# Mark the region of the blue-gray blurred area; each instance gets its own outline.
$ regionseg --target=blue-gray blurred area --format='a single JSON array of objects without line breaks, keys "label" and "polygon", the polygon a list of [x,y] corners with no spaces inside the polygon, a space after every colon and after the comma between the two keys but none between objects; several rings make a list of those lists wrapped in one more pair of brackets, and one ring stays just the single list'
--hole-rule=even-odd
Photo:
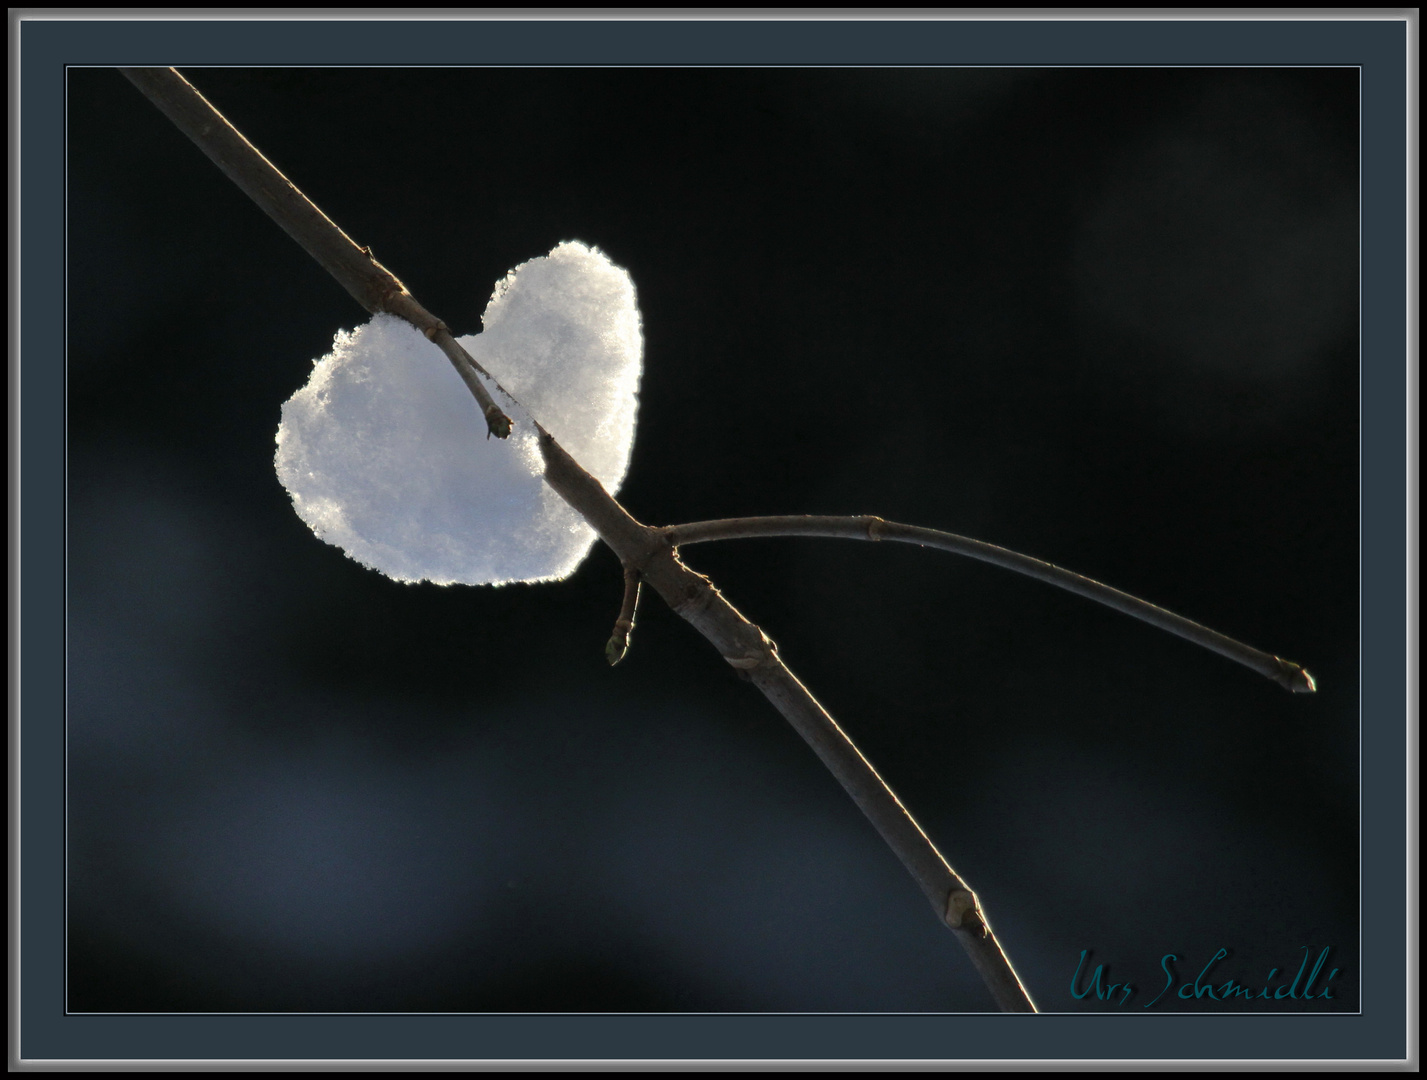
[{"label": "blue-gray blurred area", "polygon": [[[1358,92],[1356,70],[208,69],[188,76],[270,159],[458,333],[474,332],[494,282],[567,238],[597,245],[634,275],[647,339],[639,428],[623,502],[649,524],[762,513],[868,513],[971,535],[1071,567],[1309,667],[1322,689],[1306,698],[1124,617],[993,568],[907,547],[799,539],[693,547],[685,557],[767,632],[974,888],[1043,1010],[1142,1013],[1170,969],[1189,982],[1224,948],[1210,978],[1273,990],[1328,947],[1312,1000],[1159,1000],[1155,1012],[1358,1009]],[[869,825],[778,714],[655,596],[646,595],[628,660],[611,671],[602,653],[621,599],[618,561],[600,547],[567,583],[501,589],[397,585],[317,540],[294,514],[272,468],[280,406],[361,309],[115,71],[74,69],[68,77],[68,1008],[78,1011],[976,1011],[993,1007],[965,956]],[[1126,1007],[1085,993],[1093,967],[1138,989]]]}]

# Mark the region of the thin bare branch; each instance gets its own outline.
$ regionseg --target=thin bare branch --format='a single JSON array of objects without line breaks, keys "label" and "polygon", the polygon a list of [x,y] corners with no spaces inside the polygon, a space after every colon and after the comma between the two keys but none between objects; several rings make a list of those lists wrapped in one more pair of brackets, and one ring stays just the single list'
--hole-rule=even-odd
[{"label": "thin bare branch", "polygon": [[983,907],[855,744],[779,657],[774,642],[727,601],[709,579],[684,566],[662,530],[641,525],[543,430],[539,441],[546,466],[545,481],[593,527],[598,535],[678,613],[712,643],[729,665],[749,679],[798,731],[861,809],[914,878],[938,915],[962,944],[1002,1011],[1035,1012],[1035,1005],[993,933]]},{"label": "thin bare branch", "polygon": [[[992,931],[982,906],[855,745],[777,655],[773,642],[729,603],[707,578],[684,566],[662,530],[640,524],[542,428],[538,428],[546,482],[593,527],[626,568],[651,585],[672,608],[709,640],[731,666],[752,681],[806,740],[855,801],[920,886],[940,920],[950,928],[969,955],[1000,1010],[1012,1012],[1036,1012],[1034,1004]],[[371,311],[387,311],[405,318],[437,343],[446,325],[424,310],[389,272],[353,243],[173,70],[126,69],[124,73],[249,195]]]},{"label": "thin bare branch", "polygon": [[358,245],[320,210],[265,157],[183,77],[173,68],[120,68],[121,73],[202,150],[248,196],[277,223],[371,313],[383,312],[402,317],[441,347],[479,402],[490,433],[505,439],[513,425],[469,368],[481,370],[467,354],[464,366],[452,348],[464,355],[444,324],[418,304],[398,278],[376,260],[369,249]]},{"label": "thin bare branch", "polygon": [[641,583],[638,570],[632,566],[626,566],[624,570],[624,585],[623,600],[620,612],[615,622],[612,634],[606,646],[606,657],[610,666],[615,666],[626,656],[629,645],[629,639],[635,624],[635,618],[640,592]]},{"label": "thin bare branch", "polygon": [[453,337],[446,326],[443,324],[427,332],[427,336],[439,347],[456,369],[480,406],[488,427],[488,439],[492,434],[501,439],[508,437],[512,429],[512,422],[495,402],[480,379],[479,374],[488,374]]},{"label": "thin bare branch", "polygon": [[1308,693],[1316,691],[1316,680],[1301,666],[1256,649],[1192,621],[1099,582],[1054,565],[988,543],[937,530],[887,521],[873,515],[849,516],[790,515],[711,520],[666,527],[663,535],[674,547],[725,539],[776,537],[822,537],[870,541],[891,540],[940,549],[1003,567],[1077,594],[1169,632],[1226,657],[1274,681],[1293,692]]}]

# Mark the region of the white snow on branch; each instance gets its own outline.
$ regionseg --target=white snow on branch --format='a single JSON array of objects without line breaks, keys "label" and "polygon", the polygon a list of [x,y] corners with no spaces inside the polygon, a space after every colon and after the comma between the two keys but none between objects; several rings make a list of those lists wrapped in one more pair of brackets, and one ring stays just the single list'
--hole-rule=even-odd
[{"label": "white snow on branch", "polygon": [[593,545],[594,533],[541,479],[543,468],[530,418],[534,417],[613,494],[623,482],[632,449],[642,357],[640,319],[631,277],[598,250],[574,241],[513,269],[497,286],[483,317],[484,332],[459,339],[470,355],[516,399],[491,391],[517,424],[508,440],[489,439],[481,411],[443,353],[412,326],[393,316],[379,315],[354,331],[337,333],[332,352],[318,360],[306,385],[284,404],[277,439],[276,470],[298,514],[320,538],[343,549],[350,557],[399,581],[480,584],[558,580],[572,573]]}]

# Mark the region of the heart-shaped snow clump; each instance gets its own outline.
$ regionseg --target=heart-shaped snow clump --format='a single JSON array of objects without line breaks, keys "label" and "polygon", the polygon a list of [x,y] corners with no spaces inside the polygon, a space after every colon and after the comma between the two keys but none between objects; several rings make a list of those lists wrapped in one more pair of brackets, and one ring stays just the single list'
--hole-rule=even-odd
[{"label": "heart-shaped snow clump", "polygon": [[320,538],[343,549],[350,557],[399,581],[480,584],[558,580],[575,570],[593,543],[594,533],[541,479],[543,469],[532,416],[613,493],[626,474],[633,442],[642,354],[640,319],[631,277],[596,249],[570,241],[512,270],[496,288],[483,316],[484,331],[459,342],[519,403],[490,386],[496,400],[516,422],[509,440],[488,439],[482,412],[445,355],[407,322],[382,314],[353,331],[337,333],[332,352],[316,362],[308,382],[284,404],[277,438],[276,470],[298,514]]}]

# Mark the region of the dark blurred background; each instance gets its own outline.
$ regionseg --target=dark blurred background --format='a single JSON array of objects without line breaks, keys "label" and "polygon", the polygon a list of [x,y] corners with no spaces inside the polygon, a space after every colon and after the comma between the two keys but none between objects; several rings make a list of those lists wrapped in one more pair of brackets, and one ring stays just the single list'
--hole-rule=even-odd
[{"label": "dark blurred background", "polygon": [[[1353,70],[193,69],[188,76],[275,164],[459,334],[475,331],[494,282],[565,238],[596,244],[634,275],[646,332],[640,422],[623,503],[649,524],[760,513],[871,513],[995,541],[1095,577],[1311,668],[1322,689],[1306,699],[1170,636],[1007,572],[912,548],[808,540],[748,541],[690,549],[686,558],[779,643],[783,657],[848,730],[974,889],[1043,1010],[1139,1011],[1162,988],[1161,956],[1188,982],[1224,947],[1212,981],[1277,986],[1328,946],[1335,999],[1235,1005],[1296,1011],[1357,1009],[1357,72]],[[568,583],[498,589],[394,584],[317,540],[293,512],[272,468],[279,407],[362,310],[115,71],[69,71],[69,994],[72,1011],[960,1011],[992,1008],[968,961],[874,832],[789,726],[690,629],[648,595],[627,661],[611,671],[602,654],[621,597],[617,560],[598,548]],[[1128,1008],[1070,994],[1081,951],[1139,989]],[[1154,1011],[1228,1006],[1164,998]]]}]

